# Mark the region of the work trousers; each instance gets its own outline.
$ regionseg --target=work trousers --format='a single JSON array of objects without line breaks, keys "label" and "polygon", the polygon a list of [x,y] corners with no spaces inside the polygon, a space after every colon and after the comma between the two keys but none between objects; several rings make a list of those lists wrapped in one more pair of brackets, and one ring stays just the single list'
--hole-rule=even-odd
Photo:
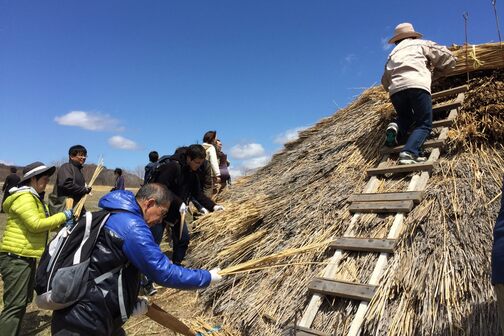
[{"label": "work trousers", "polygon": [[36,265],[36,258],[26,258],[3,252],[0,252],[0,273],[2,277],[4,285],[3,299],[4,307],[0,315],[0,334],[3,336],[15,336],[19,335],[22,319],[25,314],[27,305],[32,301],[33,295]]},{"label": "work trousers", "polygon": [[396,122],[399,128],[398,139],[405,139],[410,128],[414,127],[405,144],[403,151],[409,152],[415,156],[419,155],[420,149],[432,130],[432,101],[430,93],[422,89],[413,88],[400,91],[391,96],[392,103],[397,113]]}]

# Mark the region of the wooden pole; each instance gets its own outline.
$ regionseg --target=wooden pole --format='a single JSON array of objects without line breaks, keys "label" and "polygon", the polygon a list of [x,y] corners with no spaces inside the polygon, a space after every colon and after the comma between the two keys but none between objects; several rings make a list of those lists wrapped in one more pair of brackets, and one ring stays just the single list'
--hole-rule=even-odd
[{"label": "wooden pole", "polygon": [[187,336],[194,336],[197,334],[192,330],[185,324],[174,316],[170,314],[154,303],[153,303],[148,306],[148,310],[146,314],[149,318],[167,328],[177,333]]}]

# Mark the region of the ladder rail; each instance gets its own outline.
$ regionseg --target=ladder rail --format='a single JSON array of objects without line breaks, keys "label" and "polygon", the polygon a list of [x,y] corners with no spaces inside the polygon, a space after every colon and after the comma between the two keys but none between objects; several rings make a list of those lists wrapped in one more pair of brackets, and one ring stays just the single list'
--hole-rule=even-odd
[{"label": "ladder rail", "polygon": [[[324,295],[316,293],[313,293],[300,321],[298,325],[303,328],[310,328],[323,301]],[[370,302],[365,301],[361,301],[350,327],[348,336],[356,336],[360,335],[365,316],[368,310]],[[382,276],[388,264],[388,258],[391,253],[381,252],[376,263],[370,278],[367,284],[378,286]],[[336,249],[328,264],[324,269],[322,277],[330,279],[334,278],[338,271],[340,263],[343,258],[345,250],[340,249]],[[412,176],[406,191],[425,191],[431,172],[427,170],[417,173]],[[396,213],[393,222],[386,239],[397,239],[403,231],[403,225],[405,217],[405,213]],[[375,193],[381,180],[376,176],[370,176],[369,180],[364,188],[363,193]],[[353,237],[357,221],[363,213],[358,212],[353,214],[349,226],[342,237]],[[439,159],[441,151],[439,148],[434,148],[430,154],[428,161],[435,162]],[[385,152],[377,168],[381,168],[387,166],[387,162],[390,154]],[[456,101],[462,104],[466,95],[462,91],[467,91],[467,88],[464,90],[457,91]],[[441,129],[438,139],[446,139],[448,135],[449,126],[446,126]],[[458,106],[450,110],[449,117],[454,119],[457,116]]]}]

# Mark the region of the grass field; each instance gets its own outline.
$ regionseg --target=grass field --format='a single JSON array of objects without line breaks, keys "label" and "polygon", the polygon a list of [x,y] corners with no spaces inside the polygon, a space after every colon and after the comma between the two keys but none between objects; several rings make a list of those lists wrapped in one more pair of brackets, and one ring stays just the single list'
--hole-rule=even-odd
[{"label": "grass field", "polygon": [[[21,335],[50,335],[50,328],[51,312],[49,311],[39,310],[32,302],[28,307],[22,326]],[[111,187],[109,186],[94,186],[93,191],[88,198],[85,205],[87,210],[92,211],[99,209],[97,204],[101,197],[110,191]],[[7,216],[1,212],[0,217],[0,237],[3,236]],[[3,282],[0,281],[0,293],[3,294]],[[51,192],[53,188],[52,184],[45,189]],[[0,310],[3,309],[3,299],[0,302]],[[135,193],[136,193],[137,189],[128,189]]]}]

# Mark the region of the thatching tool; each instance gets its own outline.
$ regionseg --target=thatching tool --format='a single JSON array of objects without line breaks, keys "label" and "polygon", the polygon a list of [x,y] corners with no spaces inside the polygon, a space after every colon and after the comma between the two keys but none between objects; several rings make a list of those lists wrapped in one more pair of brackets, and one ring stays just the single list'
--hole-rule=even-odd
[{"label": "thatching tool", "polygon": [[73,204],[74,202],[73,198],[68,197],[65,202],[65,209],[68,210],[73,208]]},{"label": "thatching tool", "polygon": [[184,227],[185,220],[186,214],[186,212],[182,212],[180,218],[181,216],[180,221],[180,225],[179,236],[179,240],[181,240]]},{"label": "thatching tool", "polygon": [[[92,187],[96,179],[102,171],[104,169],[104,165],[103,160],[101,157],[97,165],[88,185],[88,187]],[[75,218],[79,218],[82,210],[89,194],[85,194],[79,201],[75,207],[74,212],[74,216]]]},{"label": "thatching tool", "polygon": [[167,312],[163,309],[154,303],[148,305],[148,310],[146,315],[154,321],[171,330],[177,333],[188,336],[196,336],[201,334],[197,333],[192,330],[185,324],[174,316]]}]

